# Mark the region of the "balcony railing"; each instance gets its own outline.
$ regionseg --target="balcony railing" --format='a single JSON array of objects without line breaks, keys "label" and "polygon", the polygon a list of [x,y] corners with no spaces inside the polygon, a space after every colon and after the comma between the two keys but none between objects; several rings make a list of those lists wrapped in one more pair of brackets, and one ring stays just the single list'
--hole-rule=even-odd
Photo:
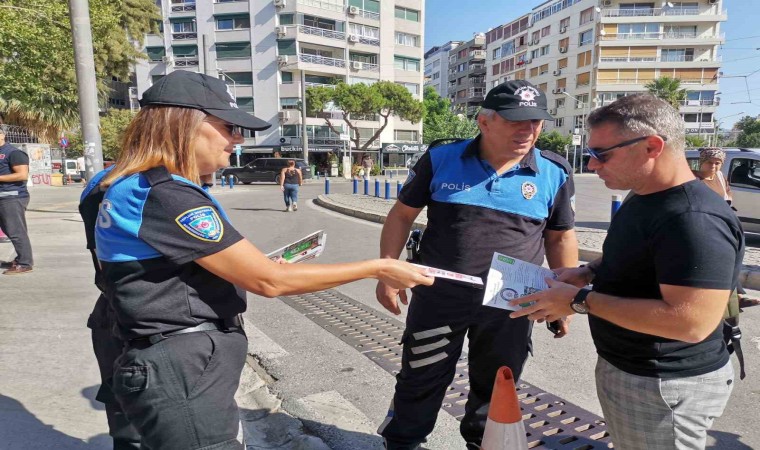
[{"label": "balcony railing", "polygon": [[351,61],[350,63],[352,68],[357,70],[361,70],[377,72],[379,71],[379,65],[377,64],[370,63],[358,61]]},{"label": "balcony railing", "polygon": [[[603,17],[635,17],[658,16],[675,16],[700,15],[700,10],[697,8],[644,8],[638,9],[607,9],[603,10]],[[713,14],[720,14],[723,12],[713,9],[705,10],[706,13]]]},{"label": "balcony railing", "polygon": [[199,62],[198,56],[174,56],[174,63],[175,67],[179,67],[198,66]]},{"label": "balcony railing", "polygon": [[376,46],[380,46],[380,40],[376,38],[361,36],[359,36],[359,42],[363,44]]},{"label": "balcony railing", "polygon": [[300,62],[316,64],[342,68],[345,68],[346,62],[345,60],[328,57],[306,54],[299,54],[299,60]]},{"label": "balcony railing", "polygon": [[645,33],[628,33],[608,34],[601,36],[603,40],[630,40],[634,39],[651,40],[674,39],[723,39],[725,34],[700,35],[690,32],[647,32]]},{"label": "balcony railing", "polygon": [[320,118],[334,120],[343,120],[343,111],[320,111],[318,112],[307,113],[307,117],[312,118]]},{"label": "balcony railing", "polygon": [[716,100],[684,100],[680,101],[681,106],[718,106],[719,102]]},{"label": "balcony railing", "polygon": [[601,57],[600,62],[606,63],[625,62],[699,62],[720,62],[722,57],[701,57],[696,60],[694,56],[680,55],[670,55],[672,56],[660,57]]},{"label": "balcony railing", "polygon": [[175,40],[180,40],[197,39],[197,32],[179,32],[177,33],[172,33],[172,39]]},{"label": "balcony railing", "polygon": [[309,87],[321,87],[334,88],[337,86],[334,84],[329,84],[310,82],[305,82],[305,86],[308,88]]},{"label": "balcony railing", "polygon": [[345,6],[341,4],[336,4],[333,2],[317,0],[297,0],[297,3],[303,5],[332,11],[343,12],[345,8]]},{"label": "balcony railing", "polygon": [[482,50],[477,50],[470,53],[470,57],[473,59],[485,59],[486,57],[486,51]]},{"label": "balcony railing", "polygon": [[299,25],[298,28],[299,33],[323,37],[331,39],[342,40],[346,40],[346,33],[338,31],[303,25]]},{"label": "balcony railing", "polygon": [[380,14],[378,13],[362,9],[359,9],[358,12],[361,17],[373,20],[380,20]]},{"label": "balcony railing", "polygon": [[180,3],[172,4],[171,7],[171,11],[173,12],[194,11],[196,10],[196,6],[195,2],[188,2],[184,3]]}]

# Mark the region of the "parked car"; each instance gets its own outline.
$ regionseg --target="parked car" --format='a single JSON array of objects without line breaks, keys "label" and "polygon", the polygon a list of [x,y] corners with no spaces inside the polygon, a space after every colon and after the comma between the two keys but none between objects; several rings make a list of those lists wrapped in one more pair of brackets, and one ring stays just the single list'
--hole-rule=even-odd
[{"label": "parked car", "polygon": [[[760,149],[736,148],[722,148],[726,153],[726,159],[722,167],[721,171],[726,178],[732,191],[733,199],[732,205],[737,209],[737,214],[745,231],[755,233],[760,233]],[[698,170],[699,151],[695,150],[687,150],[686,156],[693,170]]]},{"label": "parked car", "polygon": [[310,168],[303,159],[283,158],[259,158],[241,167],[228,167],[222,171],[222,174],[228,181],[231,174],[235,183],[249,184],[253,182],[269,182],[280,183],[280,171],[287,166],[287,161],[291,159],[295,161],[297,168],[301,169],[302,175],[304,179],[308,179],[312,177]]}]

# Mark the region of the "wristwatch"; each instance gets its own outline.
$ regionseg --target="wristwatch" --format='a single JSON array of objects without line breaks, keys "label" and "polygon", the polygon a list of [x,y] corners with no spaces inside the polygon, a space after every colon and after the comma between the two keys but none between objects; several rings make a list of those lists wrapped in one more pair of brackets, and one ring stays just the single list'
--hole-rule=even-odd
[{"label": "wristwatch", "polygon": [[576,313],[581,314],[588,314],[589,310],[589,307],[586,301],[587,296],[593,291],[586,288],[581,288],[572,300],[571,307]]}]

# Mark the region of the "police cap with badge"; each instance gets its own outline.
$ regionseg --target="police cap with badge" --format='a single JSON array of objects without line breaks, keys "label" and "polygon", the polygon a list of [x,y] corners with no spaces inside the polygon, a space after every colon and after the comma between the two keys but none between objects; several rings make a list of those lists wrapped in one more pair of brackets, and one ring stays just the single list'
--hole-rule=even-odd
[{"label": "police cap with badge", "polygon": [[543,120],[555,120],[547,111],[547,99],[545,94],[535,86],[526,80],[515,80],[505,82],[491,89],[487,94],[484,100],[481,104],[482,108],[494,110],[503,118],[510,121]]}]

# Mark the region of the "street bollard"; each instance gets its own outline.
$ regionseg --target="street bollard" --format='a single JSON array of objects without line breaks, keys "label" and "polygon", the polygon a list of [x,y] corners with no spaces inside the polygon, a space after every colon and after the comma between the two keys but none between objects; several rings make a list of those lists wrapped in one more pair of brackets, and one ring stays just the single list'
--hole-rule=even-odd
[{"label": "street bollard", "polygon": [[234,177],[233,175],[229,175],[229,188],[232,189],[233,189],[235,182]]},{"label": "street bollard", "polygon": [[225,178],[227,177],[223,176],[220,176],[221,186],[222,187],[224,187],[226,183]]},{"label": "street bollard", "polygon": [[385,199],[388,200],[390,199],[390,182],[389,180],[385,180]]},{"label": "street bollard", "polygon": [[393,177],[393,171],[388,170],[390,171],[388,171],[389,177],[391,180]]},{"label": "street bollard", "polygon": [[325,178],[325,195],[329,195],[330,193],[330,180],[327,178]]},{"label": "street bollard", "polygon": [[612,219],[621,206],[623,197],[624,196],[617,194],[613,195],[612,194],[611,211],[611,219]]},{"label": "street bollard", "polygon": [[365,178],[364,181],[364,195],[369,195],[369,183],[368,179]]},{"label": "street bollard", "polygon": [[398,198],[399,195],[401,191],[402,187],[402,183],[399,181],[397,181],[396,184],[396,197]]},{"label": "street bollard", "polygon": [[316,170],[316,180],[319,180],[320,179],[319,174],[318,170],[317,172]]},{"label": "street bollard", "polygon": [[357,194],[358,192],[358,181],[355,177],[352,181],[353,187],[353,194]]},{"label": "street bollard", "polygon": [[375,197],[380,197],[380,183],[378,179],[375,179],[375,184],[374,182],[375,189],[374,187]]}]

